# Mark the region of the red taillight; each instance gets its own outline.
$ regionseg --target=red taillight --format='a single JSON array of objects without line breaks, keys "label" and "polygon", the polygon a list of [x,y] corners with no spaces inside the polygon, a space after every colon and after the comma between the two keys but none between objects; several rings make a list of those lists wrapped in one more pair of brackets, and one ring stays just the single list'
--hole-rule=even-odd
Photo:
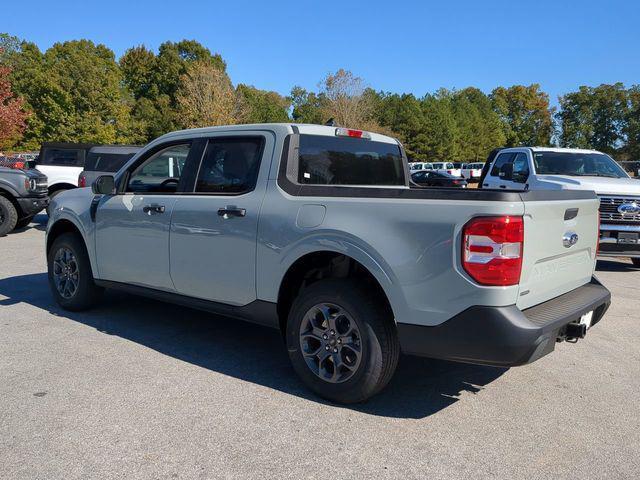
[{"label": "red taillight", "polygon": [[357,138],[370,139],[371,135],[367,132],[362,131],[358,130],[343,128],[337,128],[335,132],[335,136],[343,136]]},{"label": "red taillight", "polygon": [[85,187],[86,187],[86,178],[82,172],[79,176],[78,181],[78,187],[82,188]]},{"label": "red taillight", "polygon": [[521,274],[524,237],[523,217],[505,216],[500,217],[480,217],[472,219],[464,226],[462,234],[462,265],[466,272],[479,284],[491,286],[504,286],[515,285],[519,283]]}]

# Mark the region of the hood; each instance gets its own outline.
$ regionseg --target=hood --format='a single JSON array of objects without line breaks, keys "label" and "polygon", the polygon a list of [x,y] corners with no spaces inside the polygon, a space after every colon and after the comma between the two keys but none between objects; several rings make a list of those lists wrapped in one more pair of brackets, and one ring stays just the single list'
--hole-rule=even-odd
[{"label": "hood", "polygon": [[636,180],[631,178],[614,178],[591,176],[582,176],[544,175],[540,175],[536,178],[544,184],[551,188],[558,189],[583,190],[590,190],[594,191],[599,195],[613,195],[617,196],[621,195],[640,196],[640,180]]}]

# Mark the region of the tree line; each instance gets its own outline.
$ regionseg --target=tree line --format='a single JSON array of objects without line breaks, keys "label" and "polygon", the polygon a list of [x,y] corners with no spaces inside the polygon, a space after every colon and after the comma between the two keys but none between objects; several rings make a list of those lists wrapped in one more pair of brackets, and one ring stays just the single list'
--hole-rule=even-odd
[{"label": "tree line", "polygon": [[496,146],[551,145],[597,149],[614,155],[620,160],[640,160],[640,84],[627,88],[621,83],[593,87],[585,86],[558,98],[558,108],[550,106],[549,96],[536,84],[499,87],[487,94],[473,87],[456,90],[441,89],[421,97],[375,90],[346,69],[327,75],[313,92],[295,85],[288,96],[242,84],[234,85],[227,72],[224,59],[194,40],[162,43],[156,52],[143,46],[131,47],[119,58],[106,46],[83,40],[60,42],[43,52],[33,43],[0,33],[0,149],[37,149],[43,141],[57,141],[141,144],[172,130],[215,125],[290,121],[323,124],[331,118],[338,125],[390,134],[402,139],[410,158],[416,160],[481,161]]}]

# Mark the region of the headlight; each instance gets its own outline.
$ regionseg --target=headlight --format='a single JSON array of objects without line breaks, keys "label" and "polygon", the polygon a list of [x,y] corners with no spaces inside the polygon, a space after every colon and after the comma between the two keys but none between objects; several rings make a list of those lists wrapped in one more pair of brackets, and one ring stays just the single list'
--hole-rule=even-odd
[{"label": "headlight", "polygon": [[28,178],[24,180],[24,188],[28,191],[36,191],[38,186],[37,184],[37,180],[35,179],[28,179]]}]

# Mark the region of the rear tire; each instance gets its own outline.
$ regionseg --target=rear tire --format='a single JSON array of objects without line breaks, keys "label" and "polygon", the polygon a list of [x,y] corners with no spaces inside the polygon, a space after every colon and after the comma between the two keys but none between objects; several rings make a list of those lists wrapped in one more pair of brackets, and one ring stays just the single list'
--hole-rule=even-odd
[{"label": "rear tire", "polygon": [[0,237],[4,236],[14,230],[16,226],[18,219],[18,214],[16,209],[12,202],[7,198],[0,195]]},{"label": "rear tire", "polygon": [[18,229],[24,228],[30,224],[34,217],[35,216],[30,216],[21,219],[17,221],[15,228]]},{"label": "rear tire", "polygon": [[633,258],[631,259],[634,266],[640,268],[640,258]]},{"label": "rear tire", "polygon": [[94,306],[100,301],[104,290],[95,284],[88,255],[82,239],[76,233],[65,233],[56,238],[47,255],[48,265],[48,275],[51,291],[57,303],[66,310],[75,311],[85,310]]},{"label": "rear tire", "polygon": [[347,279],[328,279],[319,281],[302,290],[293,303],[288,317],[286,337],[289,356],[295,371],[309,388],[322,397],[338,403],[355,403],[364,401],[381,391],[392,377],[397,365],[400,349],[393,317],[390,309],[377,298],[358,281]]}]

